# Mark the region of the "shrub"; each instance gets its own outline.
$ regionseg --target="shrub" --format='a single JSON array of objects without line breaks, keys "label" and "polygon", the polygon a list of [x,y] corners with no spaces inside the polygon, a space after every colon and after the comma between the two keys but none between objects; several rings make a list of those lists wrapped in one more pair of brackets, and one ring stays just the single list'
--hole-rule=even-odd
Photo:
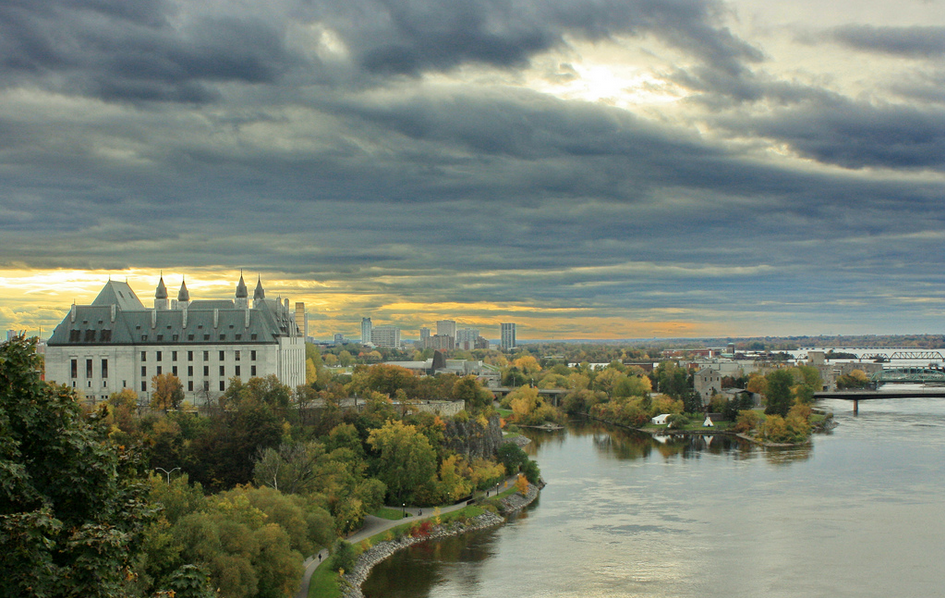
[{"label": "shrub", "polygon": [[333,547],[330,568],[336,571],[351,571],[355,568],[356,560],[355,549],[351,544],[343,540],[338,540]]}]

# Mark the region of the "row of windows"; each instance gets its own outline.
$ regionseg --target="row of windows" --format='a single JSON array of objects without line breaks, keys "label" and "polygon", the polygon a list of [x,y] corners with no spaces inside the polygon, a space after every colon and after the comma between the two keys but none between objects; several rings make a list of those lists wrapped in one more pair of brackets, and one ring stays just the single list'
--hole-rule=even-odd
[{"label": "row of windows", "polygon": [[[94,359],[85,359],[85,377],[89,379],[93,378],[94,370]],[[74,379],[78,377],[78,373],[79,359],[71,359],[70,368],[70,377]],[[108,378],[108,359],[101,359],[101,378]],[[187,376],[191,378],[194,374],[194,366],[187,366]],[[147,366],[141,365],[141,378],[147,377]],[[204,364],[203,369],[203,376],[209,376],[210,366]],[[234,376],[241,376],[241,366],[237,365],[234,369]],[[256,365],[250,365],[250,373],[252,377],[256,377]],[[219,374],[221,377],[225,376],[225,365],[219,365]],[[178,366],[172,366],[171,373],[176,376],[178,375]],[[163,373],[163,366],[156,366],[156,374],[159,375]],[[255,351],[252,351],[253,359],[255,359]]]},{"label": "row of windows", "polygon": [[[169,335],[171,342],[180,342],[180,334]],[[165,335],[161,334],[157,334],[155,337],[155,342],[160,342],[165,340]],[[202,341],[211,341],[211,334],[206,333],[202,335]],[[140,338],[142,342],[146,342],[150,339],[148,334],[141,334]],[[194,334],[187,334],[187,341],[196,341],[196,335]],[[234,334],[234,341],[241,341],[243,336],[242,334]],[[227,334],[219,334],[219,341],[227,341]],[[249,340],[254,341],[258,340],[258,334],[252,333]]]},{"label": "row of windows", "polygon": [[[160,362],[163,360],[163,351],[155,351],[155,361]],[[257,357],[257,350],[250,350],[250,361],[256,361]],[[241,351],[238,350],[233,352],[235,362],[241,360]],[[142,362],[147,361],[147,351],[140,351],[140,359]],[[178,351],[171,351],[171,361],[178,361]],[[194,361],[194,351],[187,351],[187,361]],[[225,360],[226,355],[226,351],[220,349],[219,354],[219,361]],[[203,351],[203,361],[209,361],[210,351]]]},{"label": "row of windows", "polygon": [[[72,359],[70,365],[70,370],[71,378],[78,378],[78,359]],[[93,359],[85,359],[86,373],[86,378],[93,378]],[[101,359],[101,378],[108,378],[108,359]]]},{"label": "row of windows", "polygon": [[[145,379],[148,375],[147,366],[141,365],[141,377]],[[218,370],[220,378],[226,376],[225,365],[220,365]],[[187,366],[187,377],[194,377],[194,366]],[[210,374],[210,366],[203,366],[203,376],[207,378]],[[238,365],[234,367],[234,376],[241,376],[241,366]],[[250,377],[256,377],[256,365],[250,366]],[[172,366],[171,372],[174,376],[178,376],[178,366]],[[156,375],[164,374],[162,366],[156,366]]]},{"label": "row of windows", "polygon": [[[73,330],[75,329],[69,331],[69,342],[85,342],[87,343],[96,342],[96,331],[92,329],[85,330],[84,339],[81,330]],[[111,339],[111,329],[104,329],[99,332],[98,342],[109,342]]]},{"label": "row of windows", "polygon": [[[187,380],[187,391],[192,393],[195,389],[195,385],[193,380]],[[141,392],[148,392],[148,385],[147,381],[140,381]],[[219,391],[223,393],[226,389],[226,381],[220,379],[219,384]],[[204,379],[202,391],[209,391],[210,387],[210,382]]]}]

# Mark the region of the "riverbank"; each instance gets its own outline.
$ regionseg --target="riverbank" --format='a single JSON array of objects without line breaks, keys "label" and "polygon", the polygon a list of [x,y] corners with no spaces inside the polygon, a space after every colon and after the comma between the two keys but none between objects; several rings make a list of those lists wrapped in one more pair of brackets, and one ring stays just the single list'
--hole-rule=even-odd
[{"label": "riverbank", "polygon": [[439,525],[432,526],[428,534],[415,536],[406,534],[396,539],[381,542],[370,548],[360,555],[354,570],[342,577],[342,584],[347,587],[343,592],[343,598],[363,598],[361,587],[375,565],[388,558],[396,552],[418,543],[457,535],[500,525],[506,521],[507,517],[523,509],[533,502],[539,495],[540,487],[530,483],[525,497],[517,492],[496,501],[499,514],[488,511],[466,521],[452,521]]}]

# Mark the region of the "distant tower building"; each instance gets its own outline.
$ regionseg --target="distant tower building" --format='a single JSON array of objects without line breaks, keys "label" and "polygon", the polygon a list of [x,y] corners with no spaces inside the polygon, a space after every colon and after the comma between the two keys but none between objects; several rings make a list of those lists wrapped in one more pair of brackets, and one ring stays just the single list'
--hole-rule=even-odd
[{"label": "distant tower building", "polygon": [[344,337],[342,333],[335,333],[334,336],[334,344],[336,345],[340,345],[344,344]]},{"label": "distant tower building", "polygon": [[451,350],[455,348],[455,339],[453,336],[436,334],[430,338],[431,347],[436,350]]},{"label": "distant tower building", "polygon": [[372,342],[376,347],[399,348],[400,344],[400,329],[395,326],[385,326],[374,327],[372,331]]},{"label": "distant tower building", "polygon": [[516,323],[501,323],[501,351],[508,351],[512,349],[516,346]]},{"label": "distant tower building", "polygon": [[475,348],[476,339],[479,337],[479,330],[470,328],[464,328],[456,331],[455,345],[457,349],[470,350]]},{"label": "distant tower building", "polygon": [[363,317],[361,323],[361,344],[367,344],[372,342],[372,335],[373,325],[370,317]]},{"label": "distant tower building", "polygon": [[444,320],[436,322],[438,336],[448,336],[452,337],[455,342],[456,334],[456,322],[452,320]]},{"label": "distant tower building", "polygon": [[430,332],[430,328],[426,327],[420,327],[420,346],[424,349],[430,347],[430,339],[431,337]]},{"label": "distant tower building", "polygon": [[303,338],[307,341],[308,333],[308,325],[307,314],[304,302],[295,302],[295,320],[298,327],[303,334]]}]

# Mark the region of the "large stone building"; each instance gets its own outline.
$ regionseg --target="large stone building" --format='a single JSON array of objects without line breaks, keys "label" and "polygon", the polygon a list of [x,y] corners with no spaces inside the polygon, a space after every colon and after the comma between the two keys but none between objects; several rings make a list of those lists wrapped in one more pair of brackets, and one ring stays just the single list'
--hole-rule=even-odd
[{"label": "large stone building", "polygon": [[305,382],[305,353],[304,338],[288,299],[267,299],[259,279],[250,307],[247,288],[241,274],[233,300],[191,300],[186,285],[182,282],[177,300],[170,303],[162,276],[155,293],[154,308],[146,308],[127,283],[109,280],[91,305],[73,306],[50,337],[46,357],[46,379],[73,387],[91,399],[102,399],[123,388],[134,389],[142,399],[149,396],[153,375],[172,373],[181,380],[187,400],[201,404],[223,393],[231,377],[247,378],[274,375],[291,389]]}]

